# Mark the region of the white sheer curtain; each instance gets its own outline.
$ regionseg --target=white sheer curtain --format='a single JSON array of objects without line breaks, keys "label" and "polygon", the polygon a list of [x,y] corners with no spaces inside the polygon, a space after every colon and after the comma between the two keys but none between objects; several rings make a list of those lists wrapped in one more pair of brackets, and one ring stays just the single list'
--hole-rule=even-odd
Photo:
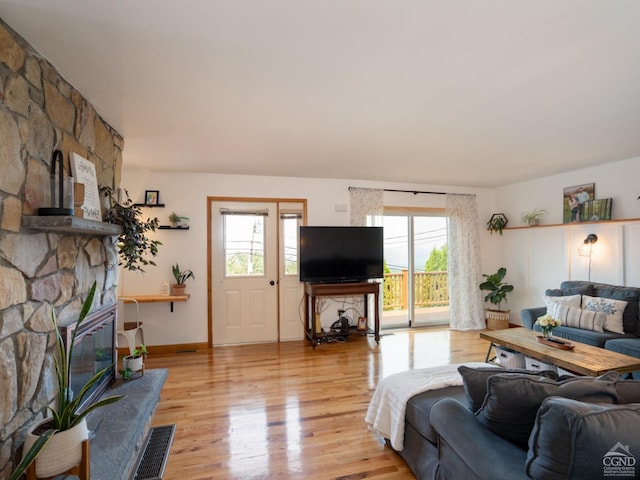
[{"label": "white sheer curtain", "polygon": [[450,307],[450,328],[454,330],[472,330],[485,328],[484,312],[481,293],[478,287],[481,277],[480,268],[480,248],[479,244],[477,204],[475,195],[446,194],[446,209],[449,220],[448,231],[448,267]]},{"label": "white sheer curtain", "polygon": [[350,224],[353,226],[382,226],[383,206],[383,189],[373,189],[349,187],[350,197]]}]

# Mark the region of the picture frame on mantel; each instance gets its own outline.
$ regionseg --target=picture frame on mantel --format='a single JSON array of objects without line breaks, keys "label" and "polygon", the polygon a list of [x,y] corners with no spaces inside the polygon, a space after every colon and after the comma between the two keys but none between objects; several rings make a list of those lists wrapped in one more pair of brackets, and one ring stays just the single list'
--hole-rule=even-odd
[{"label": "picture frame on mantel", "polygon": [[148,205],[158,205],[159,203],[159,190],[146,190],[145,193],[145,204]]},{"label": "picture frame on mantel", "polygon": [[585,202],[595,200],[595,183],[591,183],[589,184],[584,184],[571,187],[565,187],[563,193],[563,223],[578,223],[583,221],[583,212]]},{"label": "picture frame on mantel", "polygon": [[84,185],[84,198],[82,206],[83,218],[102,222],[102,217],[95,165],[91,162],[75,152],[71,152],[69,160],[72,174],[75,182]]}]

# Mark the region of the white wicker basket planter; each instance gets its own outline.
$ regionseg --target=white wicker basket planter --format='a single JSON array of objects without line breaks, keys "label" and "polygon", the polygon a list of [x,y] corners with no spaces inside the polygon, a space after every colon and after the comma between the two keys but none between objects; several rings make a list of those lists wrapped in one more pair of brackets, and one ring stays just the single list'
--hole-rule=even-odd
[{"label": "white wicker basket planter", "polygon": [[[80,423],[71,429],[56,433],[39,454],[35,460],[36,468],[36,476],[40,478],[52,477],[62,473],[79,464],[82,458],[82,441],[89,439],[89,434],[85,418]],[[48,418],[38,423],[26,437],[23,450],[26,453],[36,441],[38,437],[31,433],[41,425],[50,421],[52,419]]]}]

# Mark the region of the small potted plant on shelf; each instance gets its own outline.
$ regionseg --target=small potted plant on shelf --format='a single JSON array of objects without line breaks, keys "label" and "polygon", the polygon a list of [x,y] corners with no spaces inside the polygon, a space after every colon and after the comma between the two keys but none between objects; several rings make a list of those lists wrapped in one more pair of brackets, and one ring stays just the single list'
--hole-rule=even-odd
[{"label": "small potted plant on shelf", "polygon": [[174,212],[172,212],[169,216],[169,223],[170,221],[172,227],[175,228],[184,228],[188,227],[189,217],[179,215]]},{"label": "small potted plant on shelf", "polygon": [[513,286],[503,281],[507,271],[505,267],[500,267],[496,273],[489,275],[483,274],[486,280],[479,285],[480,290],[489,292],[484,296],[484,301],[493,304],[497,308],[489,309],[485,309],[485,317],[487,321],[487,328],[490,330],[508,328],[510,310],[501,310],[501,303],[506,301],[507,294],[513,290]]},{"label": "small potted plant on shelf", "polygon": [[35,459],[36,463],[36,474],[38,478],[55,476],[80,463],[82,456],[82,442],[90,438],[85,417],[95,409],[114,403],[120,399],[121,395],[103,397],[91,402],[80,410],[80,406],[93,385],[100,380],[113,365],[109,365],[95,373],[80,390],[72,391],[70,386],[71,362],[76,335],[82,323],[90,311],[96,291],[96,283],[94,282],[83,304],[67,349],[58,328],[55,313],[52,311],[52,320],[55,339],[55,347],[54,364],[58,390],[56,400],[53,407],[47,407],[52,416],[37,424],[27,435],[25,440],[23,460],[12,474],[11,479],[18,479]]},{"label": "small potted plant on shelf", "polygon": [[502,235],[502,231],[506,226],[508,224],[508,220],[506,216],[502,213],[494,213],[491,217],[487,224],[487,228],[491,233],[491,235],[494,231]]},{"label": "small potted plant on shelf", "polygon": [[540,217],[545,213],[549,213],[543,209],[535,209],[528,212],[522,213],[521,218],[522,222],[530,226],[535,226],[539,225]]},{"label": "small potted plant on shelf", "polygon": [[143,360],[147,357],[148,353],[145,345],[141,344],[138,348],[134,349],[131,354],[123,357],[123,368],[119,372],[122,376],[124,380],[129,380],[134,372],[141,372],[144,376],[144,364]]},{"label": "small potted plant on shelf", "polygon": [[174,295],[185,295],[186,286],[185,282],[190,278],[195,280],[195,276],[191,270],[181,270],[177,263],[172,266],[172,272],[176,283],[171,286],[173,296]]}]

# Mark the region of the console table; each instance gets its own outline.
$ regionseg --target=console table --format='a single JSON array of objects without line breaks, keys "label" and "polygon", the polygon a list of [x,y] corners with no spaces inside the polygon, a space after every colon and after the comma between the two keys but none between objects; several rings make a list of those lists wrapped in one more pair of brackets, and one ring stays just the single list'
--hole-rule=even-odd
[{"label": "console table", "polygon": [[380,339],[379,295],[380,283],[374,282],[359,282],[357,283],[305,283],[305,324],[306,336],[311,342],[314,350],[321,338],[336,336],[335,334],[329,334],[320,332],[316,332],[315,326],[316,308],[316,298],[324,296],[345,296],[364,295],[364,316],[368,318],[368,296],[373,294],[374,298],[375,312],[374,317],[375,321],[374,332],[376,342],[379,343]]}]

